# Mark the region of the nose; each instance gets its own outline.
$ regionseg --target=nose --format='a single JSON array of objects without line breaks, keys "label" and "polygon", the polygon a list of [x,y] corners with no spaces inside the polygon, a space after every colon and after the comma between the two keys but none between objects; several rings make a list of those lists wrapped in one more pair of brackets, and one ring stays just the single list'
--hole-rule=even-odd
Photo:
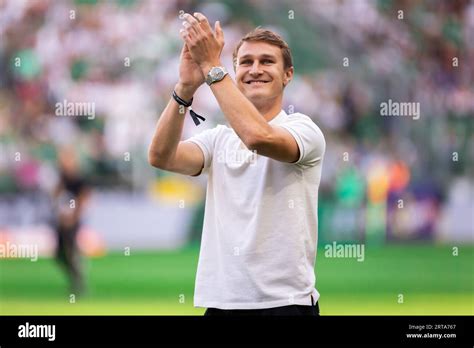
[{"label": "nose", "polygon": [[260,65],[258,60],[255,60],[253,63],[249,72],[249,74],[253,76],[257,76],[263,74],[262,69],[261,71]]}]

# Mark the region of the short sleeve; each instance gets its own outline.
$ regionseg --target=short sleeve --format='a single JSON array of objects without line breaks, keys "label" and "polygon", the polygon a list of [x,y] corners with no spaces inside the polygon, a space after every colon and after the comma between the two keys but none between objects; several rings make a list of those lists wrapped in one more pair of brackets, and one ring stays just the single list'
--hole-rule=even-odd
[{"label": "short sleeve", "polygon": [[288,116],[287,120],[278,126],[285,128],[294,138],[299,148],[300,156],[298,160],[294,163],[305,168],[314,166],[320,162],[324,155],[326,144],[324,136],[322,132],[319,128],[308,116],[301,114],[293,114]]},{"label": "short sleeve", "polygon": [[204,166],[202,172],[206,172],[209,168],[212,162],[214,150],[216,139],[218,134],[221,129],[222,125],[219,125],[214,128],[206,130],[185,140],[187,142],[192,142],[196,144],[200,148],[203,153],[204,157]]}]

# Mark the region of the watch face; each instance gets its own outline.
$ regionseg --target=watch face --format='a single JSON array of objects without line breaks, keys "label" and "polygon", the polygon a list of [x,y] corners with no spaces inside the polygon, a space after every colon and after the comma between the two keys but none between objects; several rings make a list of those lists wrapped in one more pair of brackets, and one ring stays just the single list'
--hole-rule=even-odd
[{"label": "watch face", "polygon": [[213,68],[211,73],[211,77],[214,79],[217,79],[221,77],[223,73],[221,69],[217,68]]},{"label": "watch face", "polygon": [[209,80],[208,84],[210,84],[214,82],[222,80],[226,73],[226,72],[223,68],[219,67],[213,67],[208,74],[208,77],[206,81]]}]

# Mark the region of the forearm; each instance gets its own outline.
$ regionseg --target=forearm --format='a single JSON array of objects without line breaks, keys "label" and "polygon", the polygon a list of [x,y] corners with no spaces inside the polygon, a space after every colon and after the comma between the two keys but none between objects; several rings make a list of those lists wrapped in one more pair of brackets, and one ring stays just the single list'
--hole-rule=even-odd
[{"label": "forearm", "polygon": [[[159,118],[153,138],[149,148],[148,156],[150,164],[157,166],[164,166],[175,155],[182,133],[186,108],[179,105],[172,97]],[[194,93],[195,89],[176,84],[175,89],[178,96],[185,100],[191,100]]]},{"label": "forearm", "polygon": [[270,126],[253,104],[241,93],[228,74],[223,80],[211,85],[212,91],[223,113],[230,124],[239,137],[249,149],[259,142],[261,138],[265,138],[271,130]]},{"label": "forearm", "polygon": [[[234,130],[247,147],[251,149],[252,145],[259,143],[263,139],[267,139],[271,131],[271,127],[252,103],[242,94],[228,75],[222,80],[211,84],[211,89],[219,104],[220,108]],[[203,76],[206,76],[212,67],[221,66],[220,57],[224,43],[224,35],[219,22],[217,21],[214,28],[215,34],[213,32],[206,17],[201,13],[194,13],[194,17],[187,13],[184,16],[183,28],[180,32],[182,37],[185,42],[194,61],[200,68]]]}]

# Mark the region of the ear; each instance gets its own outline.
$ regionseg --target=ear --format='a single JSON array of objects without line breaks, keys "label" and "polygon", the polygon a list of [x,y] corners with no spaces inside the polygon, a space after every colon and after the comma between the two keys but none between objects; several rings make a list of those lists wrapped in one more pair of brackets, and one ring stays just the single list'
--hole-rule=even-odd
[{"label": "ear", "polygon": [[233,60],[233,65],[234,73],[236,73],[237,59],[237,58],[236,56]]},{"label": "ear", "polygon": [[294,73],[294,67],[292,66],[285,71],[283,79],[283,84],[285,87],[289,84],[293,77]]}]

